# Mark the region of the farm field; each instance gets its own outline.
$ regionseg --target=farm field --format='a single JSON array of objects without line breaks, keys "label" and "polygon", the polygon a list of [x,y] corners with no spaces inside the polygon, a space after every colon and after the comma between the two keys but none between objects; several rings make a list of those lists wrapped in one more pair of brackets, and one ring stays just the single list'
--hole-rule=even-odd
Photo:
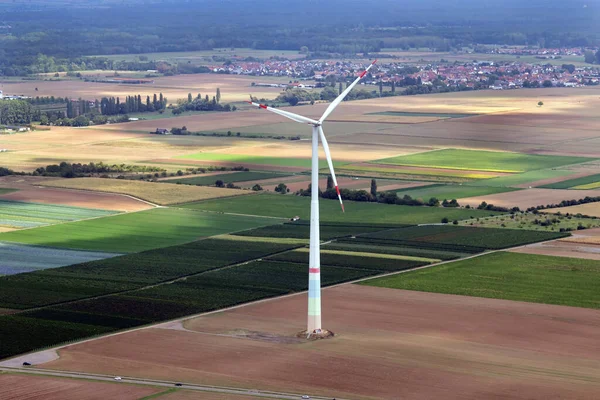
[{"label": "farm field", "polygon": [[[567,230],[567,229],[576,231],[579,225],[583,225],[586,229],[591,228],[600,227],[600,219],[596,219],[580,217],[573,215],[566,216],[561,210],[561,215],[552,215],[543,209],[539,214],[527,213],[523,212],[512,215],[506,215],[494,216],[468,220],[459,221],[459,226],[472,226],[489,228],[525,229],[529,231],[535,231],[558,232],[562,229]],[[547,220],[553,223],[540,224]],[[560,208],[553,211],[558,212]]]},{"label": "farm field", "polygon": [[51,180],[56,178],[47,178],[27,176],[7,176],[5,177],[0,177],[0,185],[5,185],[17,187],[18,191],[6,194],[0,194],[0,200],[19,202],[69,206],[83,208],[116,211],[138,211],[151,208],[153,207],[145,202],[122,195],[96,192],[89,192],[78,190],[70,190],[53,188],[38,186],[46,180]]},{"label": "farm field", "polygon": [[[320,203],[321,222],[330,222],[360,223],[366,221],[373,223],[398,224],[438,223],[445,217],[451,220],[458,219],[458,220],[467,219],[473,216],[482,216],[497,215],[497,212],[451,208],[438,208],[403,206],[374,203],[344,201],[346,212],[342,213],[338,201],[322,199]],[[221,199],[217,201],[205,201],[185,204],[180,207],[200,210],[258,215],[273,217],[290,218],[297,216],[304,220],[309,220],[310,198],[297,196],[274,194],[262,194],[249,196]]]},{"label": "farm field", "polygon": [[398,166],[387,164],[379,164],[375,162],[370,162],[340,166],[338,169],[340,174],[402,179],[409,180],[418,180],[440,182],[468,182],[480,179],[484,179],[493,178],[504,174],[504,173],[484,171],[464,170],[437,168],[406,166]]},{"label": "farm field", "polygon": [[12,193],[18,190],[16,189],[4,188],[0,188],[0,196]]},{"label": "farm field", "polygon": [[[574,215],[580,214],[600,218],[600,203],[594,202],[595,203],[590,203],[572,206],[555,208],[551,208],[543,210],[542,212],[547,213],[554,214],[552,213],[560,212],[564,214],[568,213]],[[583,192],[582,194],[587,194],[587,192]],[[597,196],[597,194],[593,194],[593,196]],[[583,195],[579,197],[584,197]]]},{"label": "farm field", "polygon": [[65,206],[9,201],[0,199],[0,226],[12,228],[29,228],[60,223],[107,216],[116,214],[112,211]]},{"label": "farm field", "polygon": [[[128,95],[140,94],[143,98],[161,93],[168,99],[169,103],[175,104],[176,100],[187,98],[188,93],[192,93],[194,97],[199,93],[203,96],[208,95],[211,99],[215,94],[218,87],[221,91],[221,101],[227,103],[247,100],[250,92],[258,98],[274,99],[282,90],[281,88],[259,87],[252,87],[251,83],[269,80],[269,83],[287,83],[289,79],[265,79],[257,77],[214,74],[190,74],[186,75],[166,76],[152,78],[153,83],[143,84],[128,84],[93,82],[86,82],[82,80],[54,81],[2,81],[5,93],[16,93],[28,96],[42,96],[95,98],[115,96],[120,96],[122,101]],[[87,78],[105,78],[111,71],[100,71],[96,74]]]},{"label": "farm field", "polygon": [[[256,156],[236,154],[214,153],[198,153],[177,157],[183,159],[211,162],[215,161],[219,162],[236,163],[239,165],[251,165],[255,164],[262,165],[269,165],[275,167],[279,166],[288,167],[298,167],[308,169],[311,167],[311,158],[295,158],[291,157],[287,158],[281,157]],[[319,160],[319,168],[327,168],[327,160]],[[338,162],[334,161],[334,166],[341,164]]]},{"label": "farm field", "polygon": [[511,252],[536,255],[563,257],[592,260],[596,260],[600,261],[600,246],[597,244],[587,244],[566,240],[572,238],[567,238],[564,240],[557,240],[548,242],[533,244],[510,250]]},{"label": "farm field", "polygon": [[[275,235],[277,231],[255,230],[253,236],[233,236],[211,238],[183,245],[28,274],[17,275],[0,279],[0,307],[24,310],[18,314],[0,318],[0,357],[16,354],[41,346],[56,344],[64,341],[208,311],[258,299],[306,290],[306,252],[281,254],[307,245],[306,241],[292,238],[305,236],[305,225],[289,224],[290,229],[281,232],[279,237],[272,238],[254,235]],[[321,256],[322,282],[325,286],[388,272],[417,267],[438,260],[422,257],[329,250]],[[346,236],[351,232],[366,232],[391,228],[386,226],[332,224],[328,226],[331,238]],[[29,334],[25,336],[9,336],[7,332],[27,329]],[[66,324],[64,330],[57,322]],[[231,247],[239,250],[231,253]],[[33,307],[39,307],[32,311],[26,311]],[[46,332],[55,332],[50,337]]]},{"label": "farm field", "polygon": [[593,159],[581,157],[559,156],[532,155],[507,152],[496,152],[453,149],[444,149],[434,151],[390,158],[376,161],[382,164],[403,165],[436,168],[514,173],[581,163],[588,161],[593,161]]},{"label": "farm field", "polygon": [[166,184],[160,183],[140,181],[96,178],[74,178],[72,179],[62,179],[46,181],[42,184],[45,186],[96,191],[130,195],[148,201],[162,205],[169,205],[214,198],[236,196],[249,193],[241,190],[221,188],[198,187],[183,185]]},{"label": "farm field", "polygon": [[511,174],[494,178],[476,181],[469,185],[476,186],[501,187],[515,187],[528,188],[529,186],[536,187],[538,182],[559,181],[569,179],[568,177],[577,173],[577,171],[565,169],[545,169],[537,170],[516,174]]},{"label": "farm field", "polygon": [[573,179],[571,179],[560,182],[539,186],[537,186],[542,188],[557,189],[593,189],[600,188],[600,174],[596,174]]},{"label": "farm field", "polygon": [[431,225],[427,226],[414,226],[366,234],[359,237],[356,241],[377,244],[386,244],[409,245],[442,250],[446,250],[470,253],[475,253],[487,250],[495,250],[547,240],[569,236],[569,233],[557,232],[544,232],[525,230],[495,229],[491,228],[487,229],[449,225]]},{"label": "farm field", "polygon": [[243,172],[237,172],[206,176],[183,177],[172,179],[161,180],[161,182],[172,183],[177,183],[189,185],[195,185],[214,186],[216,180],[221,180],[225,183],[234,183],[277,178],[287,178],[289,175],[274,173],[255,171],[245,171]]},{"label": "farm field", "polygon": [[100,398],[112,398],[122,400],[138,400],[162,392],[165,388],[108,382],[98,382],[86,380],[19,374],[0,374],[0,398],[18,400],[42,398],[46,400],[92,400]]},{"label": "farm field", "polygon": [[440,201],[445,199],[449,200],[475,196],[482,196],[500,193],[511,192],[520,189],[493,187],[475,187],[464,185],[452,185],[434,184],[421,187],[397,190],[396,193],[401,197],[405,195],[408,195],[416,199],[422,199],[426,200],[434,197],[440,200]]},{"label": "farm field", "polygon": [[324,290],[324,326],[339,335],[329,340],[306,342],[294,336],[305,325],[306,295],[293,296],[199,317],[84,343],[66,346],[58,351],[60,359],[40,365],[42,368],[99,373],[122,374],[126,371],[138,377],[165,379],[268,390],[281,390],[340,398],[368,399],[401,397],[422,398],[490,398],[496,396],[542,399],[554,397],[581,398],[600,392],[598,368],[600,357],[595,347],[600,329],[595,310],[426,293],[378,288],[360,285],[344,285]]},{"label": "farm field", "polygon": [[0,264],[0,276],[16,274],[81,263],[101,259],[115,257],[121,255],[116,253],[75,251],[70,250],[28,246],[5,243],[0,242],[0,253],[2,256],[2,260]]},{"label": "farm field", "polygon": [[501,299],[591,308],[596,309],[600,308],[600,298],[596,284],[600,275],[600,261],[595,261],[561,257],[556,257],[505,252],[496,253],[442,265],[430,269],[415,271],[405,274],[379,278],[362,284],[381,287]]},{"label": "farm field", "polygon": [[477,207],[484,201],[489,204],[497,206],[510,208],[515,207],[522,209],[526,209],[530,207],[535,207],[539,205],[547,205],[558,204],[564,200],[577,200],[589,196],[600,196],[600,189],[584,191],[578,190],[549,189],[534,188],[530,189],[525,189],[514,192],[510,192],[500,193],[483,196],[479,196],[457,199],[462,207],[468,205],[472,207]]},{"label": "farm field", "polygon": [[268,225],[278,221],[271,219],[257,217],[198,212],[194,210],[169,208],[157,208],[150,210],[60,225],[8,232],[0,234],[0,241],[12,242],[62,248],[128,253],[185,243],[205,237]]},{"label": "farm field", "polygon": [[[133,54],[124,54],[104,55],[100,56],[113,60],[132,61],[139,59],[139,56],[146,56],[150,60],[159,61],[157,60],[174,61],[188,60],[197,64],[197,62],[207,61],[214,62],[212,58],[213,56],[237,59],[242,59],[247,57],[262,58],[267,59],[273,57],[281,57],[289,59],[302,58],[306,56],[297,51],[283,50],[261,50],[249,48],[217,48],[210,50],[193,51],[179,52],[166,52]],[[270,80],[273,78],[268,77],[264,77],[265,80]],[[92,57],[100,57],[98,56],[89,56]]]}]

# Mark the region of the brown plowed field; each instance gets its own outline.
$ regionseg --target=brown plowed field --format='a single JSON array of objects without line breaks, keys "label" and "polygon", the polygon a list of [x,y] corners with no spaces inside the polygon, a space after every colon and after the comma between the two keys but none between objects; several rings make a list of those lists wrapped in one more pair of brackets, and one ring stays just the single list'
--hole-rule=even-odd
[{"label": "brown plowed field", "polygon": [[8,187],[20,190],[4,195],[0,195],[0,199],[5,200],[19,201],[36,203],[65,205],[72,206],[97,209],[120,211],[138,211],[152,208],[152,206],[144,202],[122,195],[87,191],[63,189],[39,186],[37,185],[53,179],[38,178],[34,177],[9,176],[5,177],[0,177],[0,187]]},{"label": "brown plowed field", "polygon": [[160,397],[161,400],[255,400],[260,399],[260,397],[246,396],[230,394],[214,393],[209,392],[189,391],[178,391],[171,393],[167,394]]},{"label": "brown plowed field", "polygon": [[[600,196],[600,190],[574,190],[533,188],[512,192],[508,192],[490,195],[480,196],[458,199],[459,204],[463,205],[478,206],[483,201],[496,206],[507,207],[511,208],[516,206],[522,209],[540,205],[555,204],[559,203],[563,200],[580,199],[586,196]],[[581,208],[574,208],[583,206],[577,206],[555,209],[548,209],[543,211],[553,213],[558,212],[575,214],[578,213],[600,216],[600,208],[599,203],[592,203],[584,205],[591,207]],[[596,208],[596,214],[593,213]]]},{"label": "brown plowed field", "polygon": [[583,243],[574,238],[567,238],[572,240],[557,240],[543,243],[533,244],[518,248],[510,251],[518,253],[534,254],[565,257],[587,259],[596,260],[600,260],[600,240],[596,245]]},{"label": "brown plowed field", "polygon": [[313,342],[296,342],[289,339],[306,325],[306,295],[291,296],[192,319],[184,323],[186,329],[150,328],[65,347],[59,351],[61,359],[44,364],[43,368],[113,374],[304,393],[350,398],[473,399],[593,399],[600,397],[600,314],[597,310],[349,285],[324,289],[324,326],[337,334],[335,338]]},{"label": "brown plowed field", "polygon": [[135,400],[164,391],[164,389],[142,386],[130,385],[119,383],[107,383],[95,382],[77,379],[55,378],[27,375],[0,374],[0,399],[13,400],[95,400],[102,399]]}]

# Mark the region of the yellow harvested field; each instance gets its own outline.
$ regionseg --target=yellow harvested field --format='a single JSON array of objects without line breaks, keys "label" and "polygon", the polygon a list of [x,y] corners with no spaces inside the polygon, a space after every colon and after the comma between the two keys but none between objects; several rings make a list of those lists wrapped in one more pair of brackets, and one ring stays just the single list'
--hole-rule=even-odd
[{"label": "yellow harvested field", "polygon": [[572,189],[587,190],[592,189],[596,189],[600,188],[600,182],[595,182],[589,184],[581,185],[573,187]]},{"label": "yellow harvested field", "polygon": [[[155,83],[143,84],[130,84],[87,82],[80,80],[56,81],[39,81],[3,82],[3,89],[5,93],[16,93],[28,96],[51,96],[76,98],[81,97],[85,99],[92,100],[110,96],[120,96],[121,100],[130,95],[139,94],[143,97],[161,93],[168,99],[169,103],[175,103],[177,99],[187,98],[189,92],[196,98],[196,94],[209,95],[209,99],[216,95],[216,89],[220,87],[221,95],[221,102],[235,102],[249,99],[250,92],[254,97],[273,99],[281,93],[282,88],[258,87],[251,87],[252,82],[262,81],[260,77],[214,74],[189,74],[173,76],[152,78]],[[105,71],[89,76],[98,79],[106,78],[111,72]],[[288,83],[288,79],[276,79],[264,78],[271,83]]]},{"label": "yellow harvested field", "polygon": [[17,229],[18,228],[13,228],[4,226],[0,226],[0,233],[5,232],[9,232]]},{"label": "yellow harvested field", "polygon": [[46,181],[41,185],[45,186],[105,192],[118,193],[133,196],[154,203],[162,205],[169,205],[216,198],[234,196],[248,194],[248,191],[233,189],[184,185],[115,179],[91,178],[75,178],[73,179],[61,179]]},{"label": "yellow harvested field", "polygon": [[[355,256],[370,257],[387,259],[404,260],[418,261],[431,262],[431,263],[440,261],[439,259],[435,259],[419,257],[398,255],[392,254],[371,253],[367,252],[360,252],[337,250],[328,250],[327,248],[323,248],[319,251],[324,254],[342,255]],[[293,251],[297,252],[308,253],[310,249],[306,248],[302,248]]]},{"label": "yellow harvested field", "polygon": [[[549,213],[553,213],[560,212],[563,214],[569,213],[570,214],[579,214],[591,216],[596,217],[600,217],[600,202],[596,202],[594,203],[589,203],[580,205],[565,207],[542,210],[539,212]],[[594,193],[585,192],[586,196],[597,196],[600,194]],[[578,198],[584,197],[583,194]]]}]

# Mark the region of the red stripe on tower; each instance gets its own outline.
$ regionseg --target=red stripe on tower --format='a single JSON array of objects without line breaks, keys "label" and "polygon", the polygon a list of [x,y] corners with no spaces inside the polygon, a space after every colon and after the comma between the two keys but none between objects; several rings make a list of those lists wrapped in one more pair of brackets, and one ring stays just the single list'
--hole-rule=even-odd
[{"label": "red stripe on tower", "polygon": [[320,268],[309,268],[309,273],[320,273]]}]

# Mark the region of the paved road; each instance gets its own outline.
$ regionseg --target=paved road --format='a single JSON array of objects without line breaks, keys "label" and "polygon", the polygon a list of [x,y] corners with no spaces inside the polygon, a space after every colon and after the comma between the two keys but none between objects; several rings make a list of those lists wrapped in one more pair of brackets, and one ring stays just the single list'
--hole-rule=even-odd
[{"label": "paved road", "polygon": [[[301,399],[303,394],[297,394],[281,392],[277,392],[238,388],[203,385],[190,383],[183,383],[177,388],[188,390],[248,396],[263,398],[283,399],[296,400]],[[0,371],[44,376],[51,377],[59,377],[100,381],[115,382],[114,376],[63,371],[23,368],[14,368],[0,367]],[[120,383],[152,386],[157,387],[174,388],[176,382],[160,380],[143,379],[127,377],[122,377]],[[310,396],[311,399],[320,400],[332,400],[328,397]],[[335,398],[338,400],[344,400],[340,398]]]}]

